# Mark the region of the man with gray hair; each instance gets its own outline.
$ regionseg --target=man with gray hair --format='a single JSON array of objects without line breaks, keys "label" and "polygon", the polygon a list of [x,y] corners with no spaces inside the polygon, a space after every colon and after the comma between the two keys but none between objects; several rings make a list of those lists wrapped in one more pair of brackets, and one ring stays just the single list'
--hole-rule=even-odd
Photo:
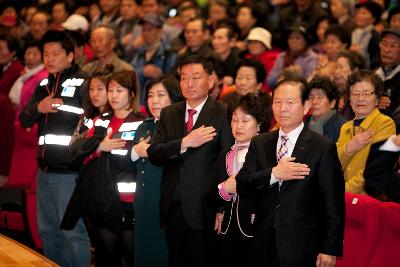
[{"label": "man with gray hair", "polygon": [[91,75],[92,75],[95,70],[100,67],[104,67],[105,65],[110,64],[114,66],[114,71],[118,72],[124,70],[133,70],[132,66],[118,57],[114,50],[117,44],[117,40],[116,38],[115,31],[109,26],[102,25],[95,28],[91,33],[91,37],[90,42],[94,52],[97,59],[95,61],[88,63],[83,67],[83,71]]}]

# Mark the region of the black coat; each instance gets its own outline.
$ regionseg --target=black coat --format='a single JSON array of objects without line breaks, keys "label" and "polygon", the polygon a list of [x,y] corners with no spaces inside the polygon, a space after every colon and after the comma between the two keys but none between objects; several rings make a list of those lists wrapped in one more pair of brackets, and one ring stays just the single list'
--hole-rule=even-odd
[{"label": "black coat", "polygon": [[296,162],[307,164],[311,170],[309,175],[303,180],[295,180],[283,182],[279,190],[279,183],[270,184],[270,180],[272,168],[277,165],[276,150],[279,131],[258,135],[252,140],[246,158],[245,164],[236,177],[238,194],[253,192],[256,196],[255,233],[256,257],[262,266],[266,266],[271,257],[276,256],[269,253],[277,249],[281,266],[286,267],[314,266],[318,253],[338,256],[342,255],[343,247],[345,211],[344,186],[344,180],[335,144],[318,134],[305,127],[300,134],[293,150],[292,157],[296,157]]},{"label": "black coat", "polygon": [[[255,210],[254,196],[251,194],[245,194],[236,196],[236,201],[225,201],[220,196],[220,207],[219,212],[224,212],[224,216],[221,227],[221,232],[224,234],[229,234],[231,228],[235,228],[245,236],[249,237],[253,237],[253,225]],[[229,178],[227,171],[226,155],[219,160],[219,165],[218,172],[219,184]]]},{"label": "black coat", "polygon": [[155,165],[164,167],[161,182],[160,215],[160,224],[164,225],[168,217],[168,212],[173,199],[180,201],[185,218],[191,228],[199,230],[213,228],[217,206],[216,200],[217,190],[216,163],[220,153],[226,150],[232,145],[233,141],[229,124],[227,117],[225,105],[208,97],[206,102],[201,111],[193,129],[199,128],[201,126],[213,126],[216,130],[217,135],[213,140],[197,148],[189,148],[186,152],[181,154],[181,144],[182,140],[186,135],[185,114],[186,102],[179,102],[164,108],[161,112],[160,120],[157,125],[157,130],[151,141],[151,145],[147,151],[149,156],[149,160]]},{"label": "black coat", "polygon": [[364,171],[365,187],[366,192],[370,195],[381,200],[391,200],[400,203],[400,176],[397,171],[398,171],[397,163],[399,156],[399,152],[383,151],[378,149],[384,144],[386,140],[380,142],[372,144],[370,150]]},{"label": "black coat", "polygon": [[[85,137],[79,138],[71,145],[70,160],[70,166],[74,169],[81,169],[77,179],[77,183],[66,210],[61,224],[61,228],[66,230],[73,229],[80,217],[85,216],[102,222],[106,222],[108,228],[112,230],[117,230],[121,229],[121,223],[122,211],[119,192],[116,184],[121,181],[130,182],[135,180],[135,168],[131,160],[130,153],[123,155],[115,155],[108,152],[102,152],[101,156],[92,159],[87,163],[82,166],[84,159],[94,152],[105,137],[107,133],[107,127],[95,126],[94,136],[90,137]],[[141,117],[138,114],[130,113],[123,123],[140,121]],[[110,120],[113,114],[108,114],[99,117],[103,120]],[[118,132],[113,135],[113,138],[120,138],[123,132]],[[133,144],[132,140],[127,142],[127,148],[128,152]]]}]

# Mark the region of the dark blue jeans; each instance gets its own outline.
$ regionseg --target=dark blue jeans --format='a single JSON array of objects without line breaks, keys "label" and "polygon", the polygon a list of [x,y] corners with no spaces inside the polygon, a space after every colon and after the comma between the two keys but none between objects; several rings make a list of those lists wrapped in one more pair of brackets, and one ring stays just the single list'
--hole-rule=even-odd
[{"label": "dark blue jeans", "polygon": [[45,256],[63,267],[85,267],[89,266],[90,260],[90,243],[88,235],[82,219],[80,219],[74,229],[70,231],[60,230],[60,224],[71,196],[75,187],[75,180],[78,174],[69,174],[44,172],[39,169],[37,180],[37,217],[39,234],[43,242],[43,251]]}]

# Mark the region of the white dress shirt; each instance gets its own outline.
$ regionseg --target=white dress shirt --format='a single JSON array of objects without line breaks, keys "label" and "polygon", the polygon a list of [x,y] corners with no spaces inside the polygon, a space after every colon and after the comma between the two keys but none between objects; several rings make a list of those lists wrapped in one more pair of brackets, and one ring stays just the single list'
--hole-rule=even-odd
[{"label": "white dress shirt", "polygon": [[193,109],[197,111],[196,112],[193,116],[193,124],[194,126],[200,113],[208,98],[208,95],[207,98],[202,102],[195,108],[190,107],[190,105],[186,102],[185,119],[185,123],[187,122],[189,117],[189,113],[188,111],[189,109]]},{"label": "white dress shirt", "polygon": [[[278,152],[280,148],[282,142],[281,137],[282,135],[286,135],[288,137],[288,141],[286,142],[286,146],[288,150],[287,154],[282,158],[286,158],[291,157],[293,151],[298,138],[300,134],[304,127],[304,123],[302,123],[296,128],[288,133],[284,133],[281,128],[279,131],[279,135],[276,150],[277,158],[278,156]],[[271,173],[270,185],[271,185],[277,182],[282,183],[282,181],[276,178],[272,172]]]}]

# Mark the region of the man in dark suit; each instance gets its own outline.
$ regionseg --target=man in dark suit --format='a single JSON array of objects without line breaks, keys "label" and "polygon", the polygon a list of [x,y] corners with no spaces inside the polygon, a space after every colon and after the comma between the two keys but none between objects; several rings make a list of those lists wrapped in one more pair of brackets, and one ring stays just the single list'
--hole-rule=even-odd
[{"label": "man in dark suit", "polygon": [[238,194],[253,192],[256,199],[255,230],[255,256],[259,266],[288,267],[335,266],[336,256],[342,255],[343,245],[345,208],[344,189],[344,180],[336,150],[336,145],[324,137],[304,127],[303,118],[309,109],[306,92],[306,81],[298,79],[287,79],[278,83],[273,96],[273,114],[281,129],[272,132],[258,135],[251,142],[244,166],[236,177]]},{"label": "man in dark suit", "polygon": [[215,262],[215,242],[216,234],[213,229],[216,211],[217,180],[216,173],[216,162],[220,153],[232,145],[233,141],[226,113],[226,107],[208,96],[208,92],[214,85],[213,64],[205,58],[200,56],[190,56],[183,61],[180,67],[181,71],[180,86],[186,101],[176,103],[163,109],[151,144],[147,151],[150,160],[153,164],[164,167],[161,184],[160,211],[160,224],[166,227],[166,235],[169,254],[170,266],[213,266]]},{"label": "man in dark suit", "polygon": [[392,201],[400,203],[400,178],[398,162],[400,149],[400,135],[392,136],[385,140],[372,144],[369,153],[364,172],[365,182],[365,191],[371,196],[382,201]]}]

